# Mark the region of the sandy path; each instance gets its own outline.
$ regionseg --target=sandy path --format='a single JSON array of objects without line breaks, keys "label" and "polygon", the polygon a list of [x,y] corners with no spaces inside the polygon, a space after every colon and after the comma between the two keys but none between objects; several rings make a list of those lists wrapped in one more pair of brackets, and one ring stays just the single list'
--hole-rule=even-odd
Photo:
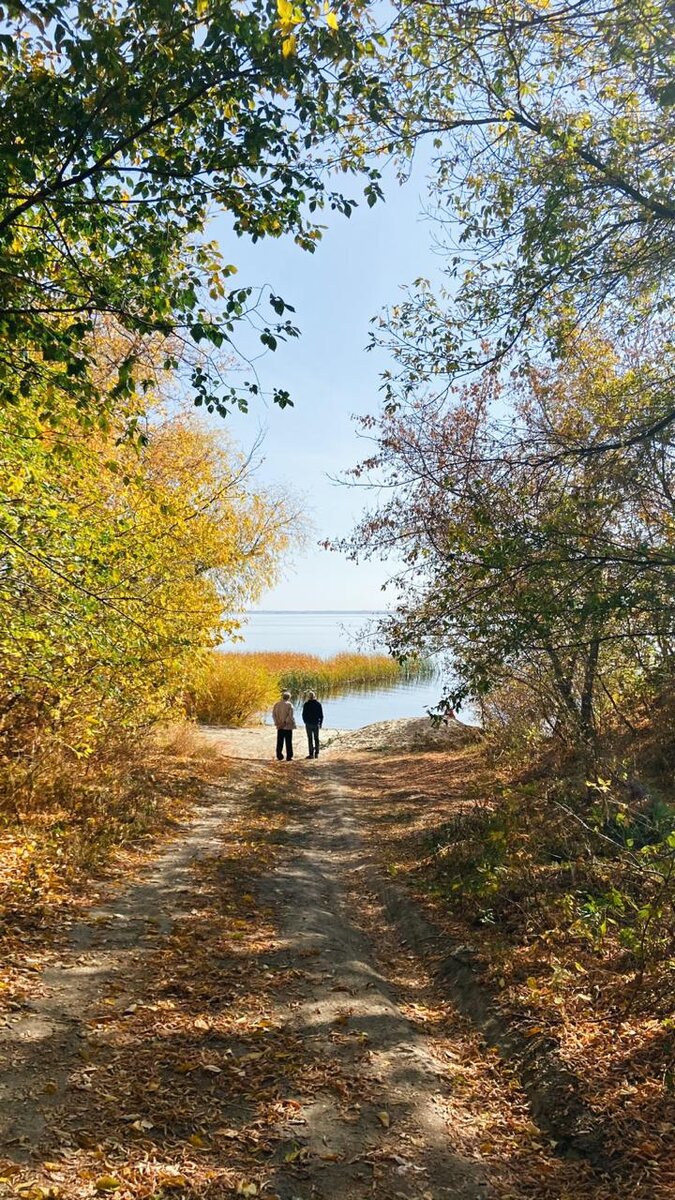
[{"label": "sandy path", "polygon": [[[198,736],[208,745],[217,748],[218,752],[229,758],[241,759],[251,762],[275,762],[275,730],[270,726],[252,726],[239,729],[200,728]],[[327,756],[336,754],[340,742],[346,735],[345,731],[329,730],[322,730],[322,753]],[[301,728],[294,733],[294,753],[298,762],[304,759],[307,753],[306,735]]]},{"label": "sandy path", "polygon": [[[358,787],[360,747],[382,737],[382,730],[333,741],[318,762],[271,763],[273,732],[257,729],[205,735],[229,763],[222,785],[215,785],[181,837],[113,901],[73,927],[63,962],[45,973],[33,1004],[0,1032],[0,1053],[6,1058],[0,1094],[0,1197],[21,1195],[81,1200],[103,1193],[105,1179],[120,1200],[160,1200],[178,1194],[189,1200],[224,1200],[242,1195],[283,1200],[503,1200],[514,1195],[511,1175],[496,1189],[480,1148],[512,1111],[527,1126],[526,1106],[504,1078],[498,1104],[485,1088],[493,1087],[494,1061],[460,1032],[440,1038],[419,1015],[425,996],[419,960],[377,909],[369,883],[375,864],[360,835],[349,791]],[[462,1081],[482,1054],[485,1061],[475,1094]],[[521,1194],[546,1200],[563,1192],[542,1189]]]},{"label": "sandy path", "polygon": [[[451,747],[477,736],[477,729],[455,720],[436,728],[426,717],[378,722],[355,730],[336,730],[325,728],[321,731],[321,758],[331,761],[342,758],[346,754],[375,751],[385,751],[395,746],[399,749],[441,749]],[[230,728],[200,727],[199,737],[225,757],[261,762],[269,762],[275,760],[275,732],[272,727],[259,725],[236,729]],[[304,728],[300,727],[294,734],[295,760],[302,761],[307,753],[307,743]]]},{"label": "sandy path", "polygon": [[133,1004],[143,986],[144,959],[157,948],[159,941],[169,933],[178,914],[191,903],[192,875],[195,862],[212,852],[213,842],[232,808],[232,799],[214,788],[209,802],[195,810],[182,838],[174,843],[142,872],[141,878],[109,904],[89,911],[88,919],[73,924],[61,961],[43,971],[37,996],[20,1016],[8,1018],[0,1029],[0,1146],[16,1146],[19,1151],[39,1140],[48,1127],[52,1113],[62,1104],[84,1035],[83,1019],[104,993],[116,992],[118,1008]]},{"label": "sandy path", "polygon": [[475,1198],[490,1195],[479,1167],[455,1154],[449,1137],[446,1114],[448,1085],[443,1066],[434,1054],[429,1039],[418,1033],[397,1004],[396,991],[376,962],[370,939],[354,921],[354,912],[344,885],[364,868],[364,853],[354,818],[345,812],[344,797],[326,774],[311,811],[297,809],[286,833],[292,856],[266,884],[268,898],[277,904],[283,938],[294,956],[313,955],[312,986],[295,1013],[292,1024],[315,1050],[336,1062],[348,1087],[347,1097],[326,1092],[301,1108],[305,1124],[301,1138],[310,1163],[320,1163],[320,1170],[308,1171],[308,1179],[292,1181],[284,1170],[276,1172],[270,1184],[283,1200],[319,1196],[329,1200],[354,1200],[371,1196],[376,1185],[378,1197]]}]

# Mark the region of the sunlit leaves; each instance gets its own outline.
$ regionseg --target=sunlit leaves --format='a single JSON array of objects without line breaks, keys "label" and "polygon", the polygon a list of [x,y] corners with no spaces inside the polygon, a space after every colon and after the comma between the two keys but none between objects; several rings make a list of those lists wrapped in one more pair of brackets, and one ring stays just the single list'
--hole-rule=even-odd
[{"label": "sunlit leaves", "polygon": [[[318,5],[308,10],[284,0],[272,9],[262,0],[247,5],[245,13],[227,0],[189,0],[164,7],[143,0],[130,6],[52,6],[47,24],[36,10],[10,11],[0,55],[5,54],[0,122],[0,334],[6,353],[0,365],[0,403],[41,390],[44,397],[56,390],[76,399],[84,419],[134,392],[128,374],[103,396],[89,372],[88,341],[99,314],[111,314],[134,335],[173,334],[178,347],[196,334],[213,353],[192,376],[193,390],[203,405],[222,413],[256,394],[256,379],[224,385],[222,365],[215,353],[245,324],[255,320],[256,301],[244,312],[231,304],[227,278],[234,268],[219,263],[217,250],[204,237],[205,224],[214,211],[225,211],[235,234],[257,239],[289,235],[301,248],[313,251],[322,233],[314,215],[325,206],[349,212],[353,201],[326,187],[326,159],[335,157],[335,139],[355,105],[380,85],[369,65],[363,7]],[[353,141],[339,150],[343,169],[376,179],[377,173],[365,165],[363,148]]]},{"label": "sunlit leaves", "polygon": [[400,6],[390,71],[398,98],[390,145],[406,156],[425,135],[433,142],[434,160],[429,207],[437,222],[437,235],[446,257],[446,277],[434,300],[413,287],[405,307],[406,321],[386,320],[381,340],[390,345],[398,365],[390,391],[410,392],[435,375],[448,378],[518,344],[524,352],[559,351],[572,328],[605,312],[627,329],[672,305],[674,260],[673,107],[661,108],[674,69],[670,6],[662,0],[606,5],[590,0],[564,10],[528,0],[501,8],[487,2],[472,6],[450,0],[439,4]]},{"label": "sunlit leaves", "polygon": [[[231,445],[187,418],[144,420],[135,439],[122,436],[125,425],[83,433],[77,414],[62,409],[55,433],[53,409],[42,418],[33,398],[4,412],[0,421],[0,455],[5,483],[0,490],[0,544],[2,563],[0,590],[3,735],[18,761],[28,727],[68,744],[70,755],[86,762],[113,727],[120,731],[148,724],[182,703],[183,691],[202,651],[236,628],[236,616],[274,579],[279,555],[288,542],[290,516],[284,500],[251,486],[247,462]],[[106,348],[98,345],[102,374]]]}]

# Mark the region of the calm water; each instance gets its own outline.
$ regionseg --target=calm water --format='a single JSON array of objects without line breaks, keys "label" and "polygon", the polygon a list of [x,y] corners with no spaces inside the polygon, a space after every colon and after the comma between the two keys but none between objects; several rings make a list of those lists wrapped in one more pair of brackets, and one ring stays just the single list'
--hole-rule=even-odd
[{"label": "calm water", "polygon": [[[243,630],[244,642],[230,648],[253,651],[293,651],[329,657],[342,652],[384,652],[384,647],[377,643],[374,627],[378,614],[367,612],[284,612],[258,611],[250,614]],[[370,691],[360,691],[322,700],[327,728],[357,728],[377,721],[408,717],[424,716],[428,708],[433,707],[439,699],[442,686],[440,679],[417,683],[402,683],[392,688],[381,688]],[[271,717],[267,714],[266,723],[271,723]]]}]

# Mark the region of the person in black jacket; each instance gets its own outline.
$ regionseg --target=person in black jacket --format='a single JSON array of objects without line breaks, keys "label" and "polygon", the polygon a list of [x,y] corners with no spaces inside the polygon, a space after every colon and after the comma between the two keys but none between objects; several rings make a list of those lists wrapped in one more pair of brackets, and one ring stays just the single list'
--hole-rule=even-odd
[{"label": "person in black jacket", "polygon": [[314,692],[310,691],[302,710],[302,719],[306,728],[309,752],[307,758],[319,758],[319,731],[323,723],[323,711],[321,703],[317,700]]}]

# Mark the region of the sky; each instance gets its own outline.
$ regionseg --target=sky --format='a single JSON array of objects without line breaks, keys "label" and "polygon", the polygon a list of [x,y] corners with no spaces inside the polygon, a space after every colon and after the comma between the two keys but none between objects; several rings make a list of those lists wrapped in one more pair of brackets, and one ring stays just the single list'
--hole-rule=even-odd
[{"label": "sky", "polygon": [[[439,261],[431,250],[432,230],[422,216],[425,170],[420,166],[402,187],[392,175],[384,184],[385,200],[370,210],[364,201],[348,219],[332,213],[321,219],[329,226],[314,255],[302,251],[289,239],[254,244],[230,234],[224,219],[215,222],[213,232],[221,244],[226,261],[238,265],[237,284],[268,285],[296,308],[294,319],[302,334],[256,364],[264,389],[280,386],[289,389],[295,406],[282,410],[270,403],[252,400],[248,414],[233,413],[225,424],[244,448],[250,447],[260,430],[264,431],[263,462],[256,478],[268,484],[280,485],[301,498],[302,508],[313,527],[304,551],[282,565],[283,580],[263,597],[257,608],[270,610],[379,609],[387,607],[387,596],[381,590],[392,569],[382,562],[353,565],[340,554],[319,548],[319,540],[347,535],[364,509],[376,501],[372,493],[331,481],[357,463],[367,449],[352,420],[352,415],[376,412],[380,404],[379,373],[387,364],[383,353],[366,353],[370,319],[399,298],[401,284],[439,271]],[[344,191],[357,197],[357,182]]]}]

